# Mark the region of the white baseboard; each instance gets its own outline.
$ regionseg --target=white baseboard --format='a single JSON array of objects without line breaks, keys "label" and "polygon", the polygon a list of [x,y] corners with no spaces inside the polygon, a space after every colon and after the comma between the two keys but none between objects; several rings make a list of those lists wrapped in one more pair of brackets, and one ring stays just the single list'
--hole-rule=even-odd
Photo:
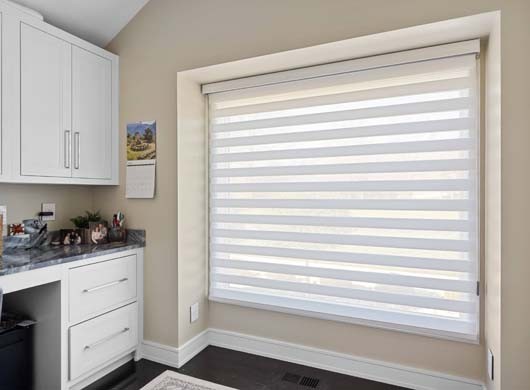
[{"label": "white baseboard", "polygon": [[199,353],[208,346],[208,334],[209,330],[205,330],[178,348],[144,340],[142,344],[142,358],[173,367],[179,368]]},{"label": "white baseboard", "polygon": [[142,358],[179,368],[210,344],[216,346],[304,365],[353,376],[409,388],[417,390],[484,390],[484,384],[478,381],[431,371],[418,369],[354,356],[316,348],[270,339],[217,329],[210,328],[199,334],[179,348],[171,347],[148,341],[143,341]]},{"label": "white baseboard", "polygon": [[142,352],[141,356],[142,358],[162,364],[174,367],[179,368],[178,357],[178,348],[165,345],[150,341],[144,340],[142,344]]},{"label": "white baseboard", "polygon": [[187,342],[179,348],[179,367],[185,364],[209,345],[209,328],[196,336]]}]

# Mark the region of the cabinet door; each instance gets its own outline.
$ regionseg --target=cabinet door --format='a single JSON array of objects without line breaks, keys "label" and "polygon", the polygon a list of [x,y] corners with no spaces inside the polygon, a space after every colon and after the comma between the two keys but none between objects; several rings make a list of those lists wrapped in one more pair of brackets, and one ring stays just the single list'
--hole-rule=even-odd
[{"label": "cabinet door", "polygon": [[21,84],[21,131],[20,135],[21,167],[21,174],[33,176],[70,177],[71,173],[71,79],[71,44],[47,33],[25,24],[21,24],[20,36]]},{"label": "cabinet door", "polygon": [[110,60],[75,46],[72,52],[73,107],[73,152],[74,156],[72,177],[92,179],[111,179],[112,141],[111,94],[112,90],[111,77],[112,64]]}]

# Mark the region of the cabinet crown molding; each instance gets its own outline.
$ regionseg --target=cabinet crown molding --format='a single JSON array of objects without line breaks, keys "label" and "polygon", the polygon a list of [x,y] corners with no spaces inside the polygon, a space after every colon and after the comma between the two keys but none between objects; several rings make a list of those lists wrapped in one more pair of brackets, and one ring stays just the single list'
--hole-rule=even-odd
[{"label": "cabinet crown molding", "polygon": [[44,18],[42,14],[32,9],[14,2],[9,0],[0,0],[0,5],[2,5],[6,7],[11,7],[16,10],[23,13],[36,18],[44,22]]}]

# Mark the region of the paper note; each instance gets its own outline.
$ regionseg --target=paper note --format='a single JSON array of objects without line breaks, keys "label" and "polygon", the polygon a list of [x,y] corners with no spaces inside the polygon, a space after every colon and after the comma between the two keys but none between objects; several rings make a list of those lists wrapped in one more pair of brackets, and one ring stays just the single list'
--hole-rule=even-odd
[{"label": "paper note", "polygon": [[153,198],[155,191],[155,170],[156,166],[155,162],[150,164],[141,164],[127,165],[126,170],[126,198]]}]

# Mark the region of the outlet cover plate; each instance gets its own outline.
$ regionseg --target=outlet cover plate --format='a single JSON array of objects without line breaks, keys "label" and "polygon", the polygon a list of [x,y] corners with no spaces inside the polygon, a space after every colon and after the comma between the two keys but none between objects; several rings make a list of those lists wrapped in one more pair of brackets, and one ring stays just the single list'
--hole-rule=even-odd
[{"label": "outlet cover plate", "polygon": [[42,219],[44,221],[55,221],[56,217],[56,207],[55,203],[42,203],[41,210],[43,212],[53,212],[53,215],[51,216],[43,216]]},{"label": "outlet cover plate", "polygon": [[190,306],[190,322],[192,322],[192,323],[198,320],[199,316],[199,303],[197,302]]}]

